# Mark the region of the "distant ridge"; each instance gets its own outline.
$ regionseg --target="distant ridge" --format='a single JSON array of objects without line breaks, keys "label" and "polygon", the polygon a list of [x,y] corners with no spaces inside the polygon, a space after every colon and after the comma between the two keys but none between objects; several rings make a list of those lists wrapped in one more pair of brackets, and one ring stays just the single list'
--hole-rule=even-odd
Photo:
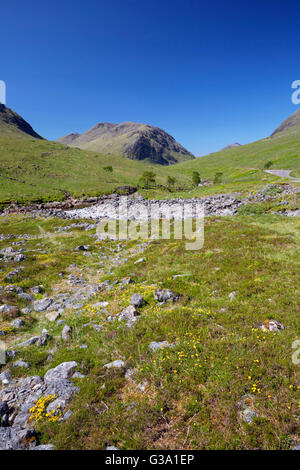
[{"label": "distant ridge", "polygon": [[31,136],[37,139],[44,139],[35,132],[29,123],[24,120],[21,116],[11,109],[0,103],[0,136],[6,136],[27,137]]},{"label": "distant ridge", "polygon": [[241,146],[241,144],[240,144],[236,142],[236,143],[231,144],[226,146],[220,150],[218,151],[222,151],[237,147]]},{"label": "distant ridge", "polygon": [[101,153],[121,156],[129,158],[133,160],[144,160],[153,163],[168,165],[195,158],[193,154],[187,150],[170,135],[161,129],[150,125],[140,123],[126,122],[119,124],[104,122],[100,122],[93,127],[84,134],[72,133],[58,139],[58,142],[72,147],[76,147]]}]

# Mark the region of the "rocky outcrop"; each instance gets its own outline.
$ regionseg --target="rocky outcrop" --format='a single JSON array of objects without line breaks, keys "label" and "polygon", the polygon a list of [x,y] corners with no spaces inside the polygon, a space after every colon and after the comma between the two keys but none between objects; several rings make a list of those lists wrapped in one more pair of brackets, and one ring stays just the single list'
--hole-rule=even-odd
[{"label": "rocky outcrop", "polygon": [[30,422],[30,411],[41,397],[45,397],[49,395],[55,398],[47,407],[47,413],[59,410],[60,419],[64,419],[66,415],[65,410],[73,395],[77,393],[78,388],[69,380],[74,370],[78,365],[75,361],[62,363],[53,369],[48,370],[43,378],[39,376],[31,376],[15,380],[12,380],[9,374],[7,374],[6,385],[0,392],[0,450],[19,450],[36,447],[35,432]]}]

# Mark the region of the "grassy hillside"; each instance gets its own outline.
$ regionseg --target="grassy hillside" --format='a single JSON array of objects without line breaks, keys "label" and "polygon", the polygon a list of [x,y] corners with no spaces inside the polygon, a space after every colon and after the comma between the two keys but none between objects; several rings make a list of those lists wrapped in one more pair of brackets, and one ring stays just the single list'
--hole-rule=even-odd
[{"label": "grassy hillside", "polygon": [[300,176],[300,132],[286,136],[276,136],[268,138],[246,145],[211,154],[193,161],[181,163],[176,166],[176,170],[186,173],[192,170],[198,170],[205,177],[212,177],[218,171],[223,171],[227,180],[239,178],[247,178],[252,171],[257,170],[258,172],[263,170],[266,162],[273,161],[271,168],[276,169],[293,169],[295,176]]},{"label": "grassy hillside", "polygon": [[[123,184],[136,185],[143,172],[147,170],[155,171],[157,184],[166,185],[168,174],[176,179],[175,187],[186,185],[186,190],[171,193],[160,188],[149,191],[140,191],[147,197],[190,197],[232,191],[247,191],[254,190],[270,182],[274,182],[282,179],[265,173],[264,165],[271,160],[271,169],[293,169],[292,175],[300,177],[300,134],[292,132],[288,135],[269,138],[246,145],[215,153],[204,157],[170,166],[152,165],[116,156],[107,155],[66,147],[62,144],[29,138],[24,139],[18,138],[0,137],[0,203],[16,200],[23,202],[38,200],[60,200],[65,197],[66,190],[76,197],[98,195],[114,191],[116,187]],[[201,178],[213,181],[216,172],[223,172],[221,183],[203,187],[192,188],[192,175],[193,171],[199,171]],[[109,173],[102,168],[109,165],[113,166],[113,172]]]},{"label": "grassy hillside", "polygon": [[[20,202],[55,200],[62,200],[65,196],[65,191],[70,192],[75,198],[84,195],[99,195],[114,191],[117,186],[124,184],[135,185],[143,172],[153,168],[142,163],[119,157],[106,156],[87,151],[67,147],[58,143],[32,139],[10,138],[0,137],[0,203],[16,200]],[[165,183],[168,170],[162,167],[158,167],[157,176],[157,182]],[[113,166],[112,174],[104,170],[104,166]]]},{"label": "grassy hillside", "polygon": [[[247,191],[261,187],[269,182],[284,181],[283,179],[266,174],[264,170],[264,165],[268,162],[272,162],[271,169],[289,169],[293,170],[291,176],[300,177],[300,132],[285,136],[268,138],[250,144],[221,151],[187,162],[183,162],[168,168],[168,173],[179,180],[187,180],[191,181],[193,171],[198,171],[201,178],[213,181],[215,175],[219,172],[223,173],[221,184],[197,188],[187,193],[181,193],[182,197],[198,196],[229,191]],[[152,194],[159,196],[162,192],[153,190]]]}]

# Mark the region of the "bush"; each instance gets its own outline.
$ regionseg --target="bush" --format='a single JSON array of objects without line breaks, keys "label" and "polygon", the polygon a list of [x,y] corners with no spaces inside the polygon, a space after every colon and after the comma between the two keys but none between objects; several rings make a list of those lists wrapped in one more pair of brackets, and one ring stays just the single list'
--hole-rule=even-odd
[{"label": "bush", "polygon": [[175,185],[176,179],[174,177],[168,176],[167,179],[167,186],[172,187]]},{"label": "bush", "polygon": [[239,215],[258,215],[266,213],[268,208],[267,207],[266,205],[254,204],[247,204],[240,207],[239,207],[238,211]]},{"label": "bush", "polygon": [[198,171],[193,171],[192,178],[193,184],[197,186],[198,186],[198,185],[201,181],[201,179]]},{"label": "bush", "polygon": [[222,181],[223,173],[221,172],[217,172],[215,175],[214,180],[214,184],[220,184]]},{"label": "bush", "polygon": [[273,165],[273,161],[269,161],[265,163],[264,168],[264,169],[268,169]]},{"label": "bush", "polygon": [[102,168],[104,169],[103,170],[107,172],[113,172],[113,167],[111,166],[106,166]]}]

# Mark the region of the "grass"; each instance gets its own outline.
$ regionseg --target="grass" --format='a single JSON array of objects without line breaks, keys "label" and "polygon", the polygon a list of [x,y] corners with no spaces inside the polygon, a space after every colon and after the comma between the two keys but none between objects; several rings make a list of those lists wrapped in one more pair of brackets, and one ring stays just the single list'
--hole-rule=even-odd
[{"label": "grass", "polygon": [[[4,205],[14,201],[24,204],[32,202],[45,202],[51,200],[62,200],[66,198],[66,194],[70,193],[73,197],[96,196],[113,192],[121,185],[136,185],[145,170],[153,168],[140,162],[135,162],[122,157],[112,157],[72,148],[68,148],[58,143],[32,139],[8,138],[0,137],[0,204]],[[157,182],[163,184],[166,179],[167,172],[159,167],[159,173],[157,170]],[[104,169],[109,165],[113,167],[113,172],[109,173]]]},{"label": "grass", "polygon": [[[68,273],[70,264],[76,263],[78,272],[95,282],[131,277],[133,282],[123,289],[117,286],[109,291],[103,291],[82,307],[80,316],[70,309],[62,317],[73,329],[71,341],[62,345],[59,337],[62,327],[48,323],[43,315],[33,313],[25,317],[26,329],[23,334],[13,330],[5,337],[8,344],[13,344],[19,335],[26,337],[47,328],[53,338],[46,348],[29,347],[22,354],[22,359],[32,363],[27,375],[40,374],[64,361],[76,360],[79,364],[78,370],[87,375],[87,379],[75,380],[81,390],[69,405],[73,413],[67,422],[40,421],[36,426],[41,442],[53,442],[58,449],[102,449],[112,444],[121,449],[289,449],[299,434],[299,367],[292,363],[292,343],[299,338],[299,288],[300,266],[299,259],[300,225],[297,219],[261,213],[253,217],[243,215],[227,218],[206,219],[204,248],[199,251],[186,251],[184,241],[152,241],[144,253],[145,263],[133,264],[142,255],[134,250],[141,246],[141,241],[122,242],[118,253],[123,259],[122,264],[114,266],[109,257],[102,269],[98,264],[100,252],[112,257],[119,242],[94,242],[93,233],[76,230],[70,234],[54,233],[54,227],[69,223],[55,219],[36,219],[16,216],[0,219],[0,233],[31,234],[38,237],[24,242],[28,254],[22,276],[14,282],[26,290],[37,284],[45,284],[46,294],[51,294],[51,289],[55,284],[63,290],[66,286],[58,274],[62,271]],[[106,321],[106,315],[97,313],[92,304],[107,299],[109,313],[114,316],[127,306],[133,293],[140,293],[147,301],[138,320],[130,330],[123,323]],[[238,403],[246,393],[252,394],[257,417],[250,426],[239,418]],[[181,295],[179,303],[160,305],[154,300],[153,293],[156,287],[170,288]],[[130,379],[124,378],[124,370],[106,370],[103,365],[115,359],[122,359],[134,372]],[[273,318],[284,324],[285,329],[277,333],[263,332],[257,328],[259,323]],[[167,341],[174,346],[152,354],[148,348],[150,341]],[[80,244],[90,244],[92,256],[88,258],[73,249]],[[89,322],[102,324],[100,331],[82,326]],[[48,350],[58,346],[51,363],[47,362]],[[3,268],[0,283],[5,285],[5,272],[12,269],[11,265]],[[228,295],[236,291],[236,297],[231,302]],[[0,248],[9,245],[9,241],[1,241]],[[87,344],[89,349],[79,349],[80,344]],[[47,252],[39,255],[38,248]],[[174,278],[179,273],[187,276]],[[25,371],[14,371],[18,376]]]}]

